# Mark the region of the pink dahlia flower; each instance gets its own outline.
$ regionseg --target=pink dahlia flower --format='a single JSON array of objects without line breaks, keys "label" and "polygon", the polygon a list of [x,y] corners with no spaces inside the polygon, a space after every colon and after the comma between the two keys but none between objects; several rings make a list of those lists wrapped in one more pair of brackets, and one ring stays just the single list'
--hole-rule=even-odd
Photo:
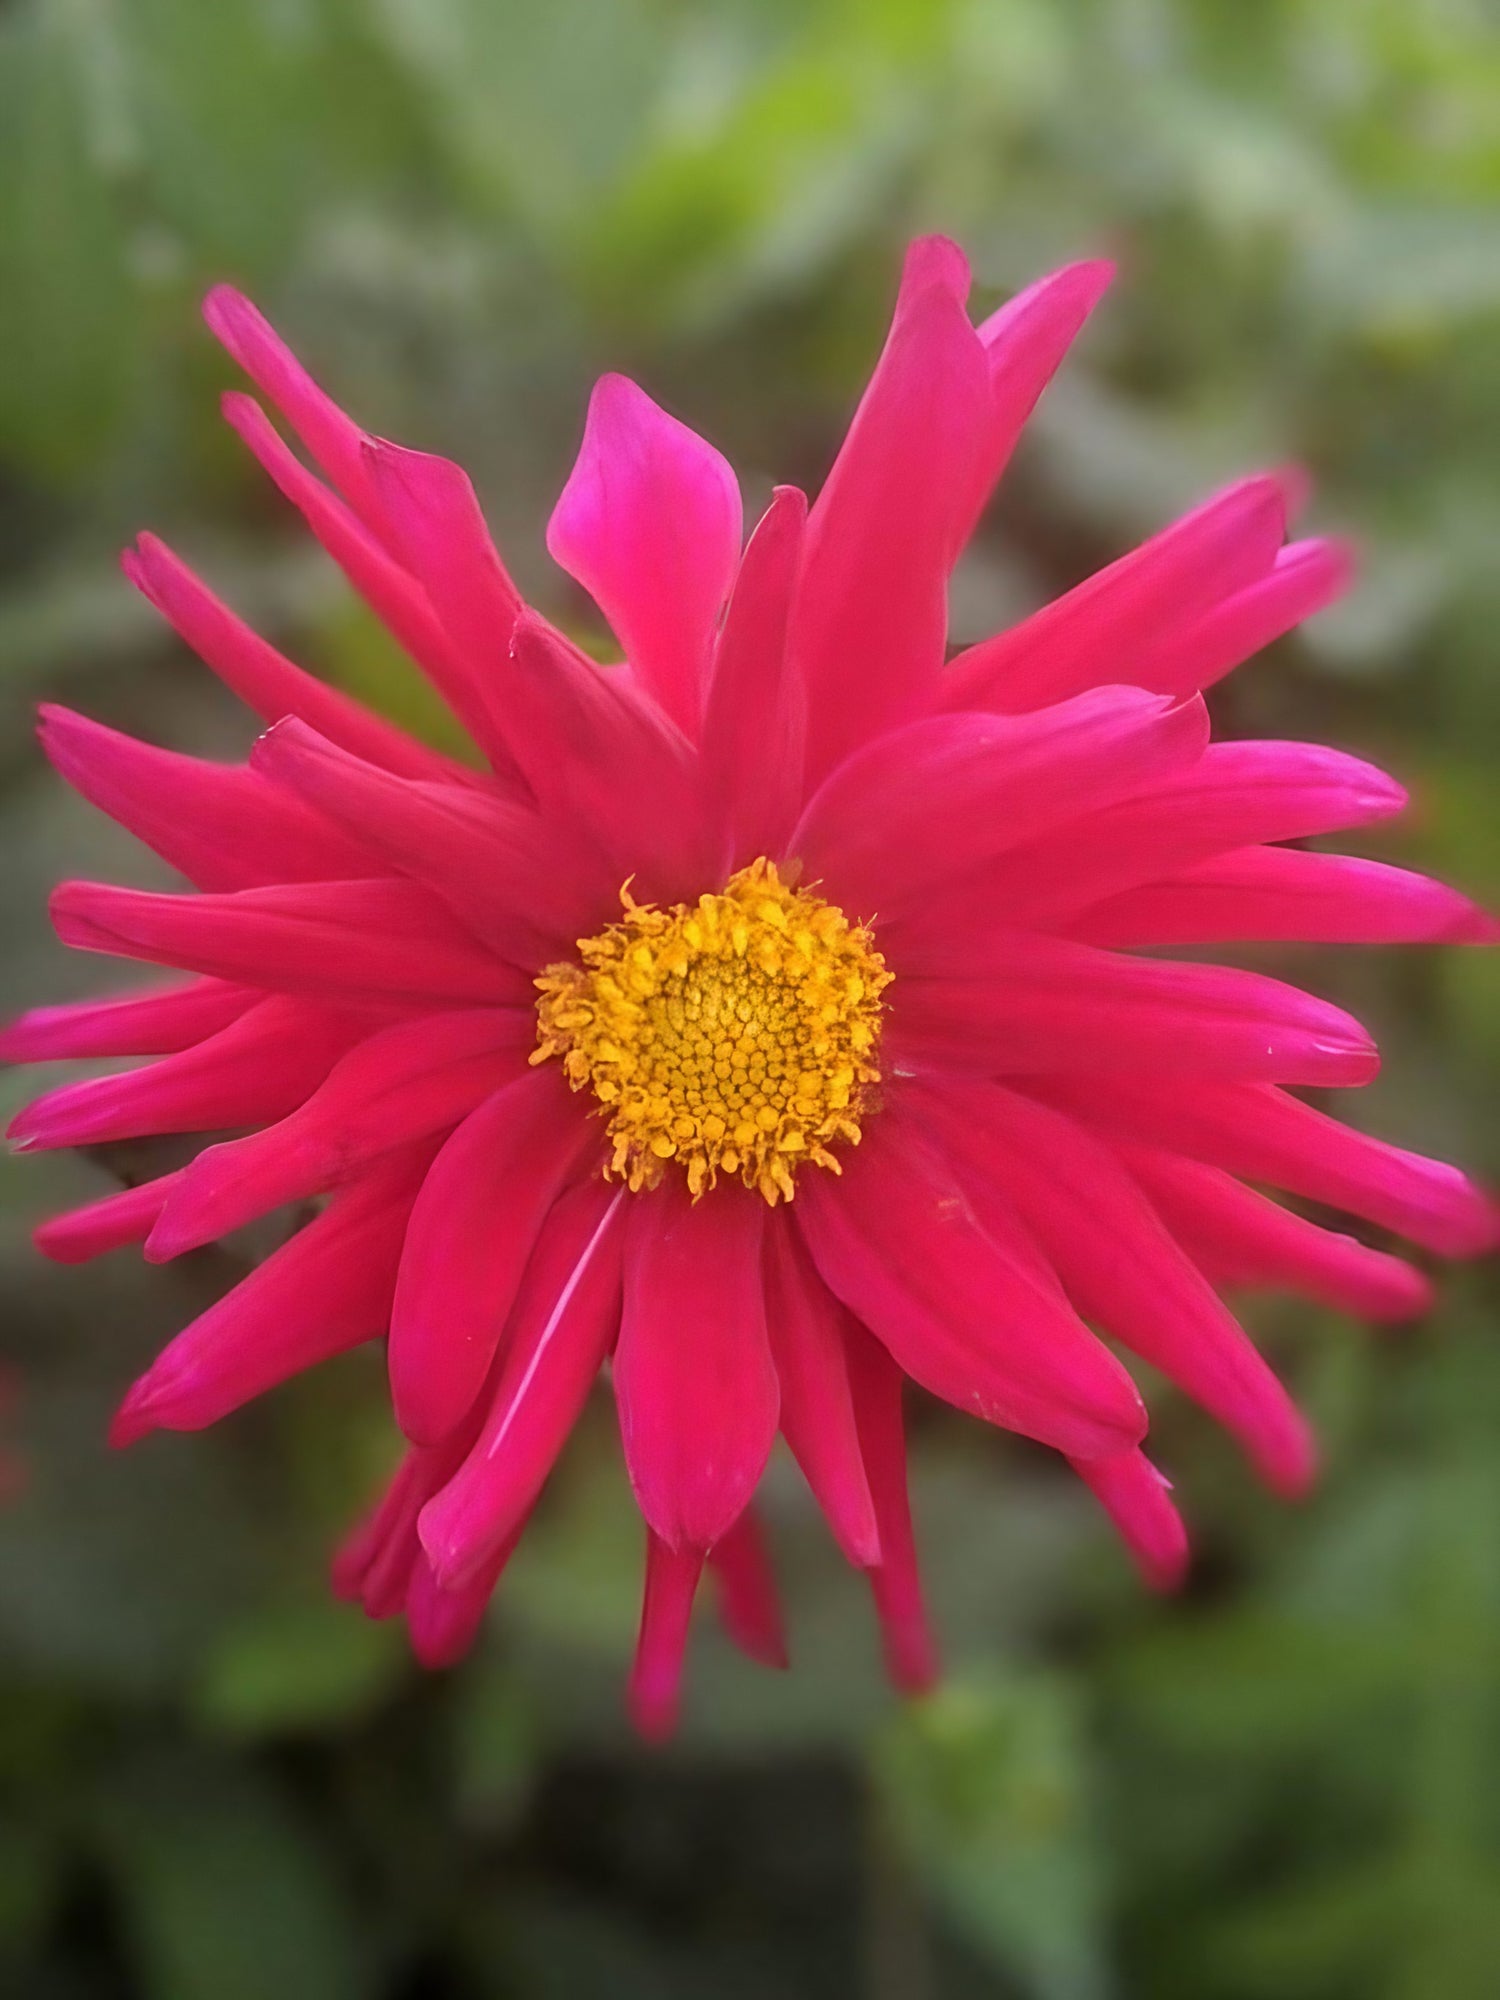
[{"label": "pink dahlia flower", "polygon": [[1095,262],[1061,270],[975,327],[963,255],[936,239],[910,251],[887,344],[817,504],[783,487],[742,550],[740,491],[725,459],[623,377],[602,380],[546,542],[611,623],[627,663],[602,670],[519,598],[457,466],[362,434],[240,296],[214,291],[206,318],[327,478],[312,473],[245,395],[226,398],[228,421],[474,737],[483,768],[453,762],[307,674],[253,633],[158,541],[143,536],[125,573],[267,728],[243,766],[198,762],[49,708],[42,742],[63,776],[188,878],[189,895],[67,882],[52,903],[64,942],[192,975],[107,1001],[31,1012],[4,1037],[9,1057],[155,1056],[153,1064],[52,1091],[19,1115],[12,1136],[29,1148],[230,1129],[186,1167],[43,1225],[41,1248],[66,1262],[137,1242],[165,1261],[294,1201],[324,1204],[274,1255],[175,1338],[124,1399],[113,1438],[201,1427],[340,1349],[383,1335],[405,1457],[389,1491],[336,1560],[336,1586],[378,1616],[405,1611],[418,1655],[437,1664],[463,1651],[596,1377],[607,1368],[648,1550],[632,1709],[648,1731],[671,1723],[693,1596],[707,1560],[730,1631],[756,1656],[781,1657],[780,1623],[752,1500],[780,1430],[849,1560],[868,1572],[895,1681],[916,1689],[933,1675],[905,1486],[902,1381],[1057,1450],[1095,1492],[1153,1585],[1180,1577],[1187,1545],[1165,1481],[1144,1455],[1145,1407],[1100,1329],[1159,1369],[1230,1429],[1274,1488],[1297,1492],[1313,1469],[1306,1425],[1222,1299],[1236,1285],[1282,1285],[1375,1320],[1420,1312],[1428,1280],[1392,1254],[1303,1218],[1247,1184],[1269,1184],[1458,1256],[1495,1240],[1495,1209],[1457,1170],[1350,1131],[1290,1091],[1368,1082],[1377,1051],[1346,1012],[1271,977],[1137,952],[1234,940],[1478,941],[1496,930],[1464,897],[1410,872],[1290,844],[1391,817],[1402,787],[1355,757],[1301,742],[1211,742],[1202,689],[1336,595],[1349,565],[1335,544],[1287,540],[1288,481],[1245,479],[1015,628],[945,659],[948,578],[1025,419],[1111,275]]}]

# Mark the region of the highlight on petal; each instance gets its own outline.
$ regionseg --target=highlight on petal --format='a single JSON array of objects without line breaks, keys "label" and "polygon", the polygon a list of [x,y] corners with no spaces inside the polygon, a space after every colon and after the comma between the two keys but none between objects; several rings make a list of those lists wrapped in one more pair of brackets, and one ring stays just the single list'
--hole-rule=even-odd
[{"label": "highlight on petal", "polygon": [[592,392],[581,452],[547,527],[548,553],[596,600],[641,682],[679,725],[693,735],[699,723],[718,617],[728,599],[740,553],[742,507],[735,474],[722,455],[622,375],[605,375]]}]

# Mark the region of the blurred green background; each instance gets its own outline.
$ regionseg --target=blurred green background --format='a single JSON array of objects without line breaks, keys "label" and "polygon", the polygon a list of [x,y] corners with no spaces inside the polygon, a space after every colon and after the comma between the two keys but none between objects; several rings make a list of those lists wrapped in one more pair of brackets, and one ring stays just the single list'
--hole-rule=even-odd
[{"label": "blurred green background", "polygon": [[[251,730],[117,577],[114,551],[141,525],[163,532],[284,644],[420,728],[437,726],[410,672],[351,601],[217,419],[231,371],[195,318],[210,280],[241,281],[369,428],[466,459],[520,580],[559,618],[582,617],[540,550],[594,373],[620,366],[732,454],[754,501],[776,477],[816,485],[881,337],[903,238],[936,227],[965,241],[987,304],[1068,256],[1114,250],[1126,274],[1045,405],[959,580],[955,632],[972,639],[1113,555],[1233,472],[1297,458],[1316,474],[1313,526],[1354,531],[1366,556],[1356,596],[1215,694],[1223,730],[1326,738],[1392,764],[1420,807],[1381,847],[1495,895],[1500,497],[1500,39],[1483,0],[238,0],[0,0],[0,789],[4,1007],[89,990],[109,965],[65,956],[45,929],[45,888],[69,872],[152,881],[150,868],[44,770],[28,715],[44,693],[168,744],[234,755]],[[1480,1276],[1457,1274],[1430,1325],[1380,1336],[1272,1300],[1250,1321],[1319,1420],[1329,1469],[1315,1500],[1289,1512],[1253,1488],[1227,1443],[1169,1395],[1155,1397],[1157,1449],[1194,1521],[1200,1559],[1181,1601],[1146,1599],[1086,1498],[1042,1454],[926,1407],[914,1417],[918,1522],[952,1679],[931,1702],[902,1709],[881,1688],[868,1609],[786,1464],[773,1466],[767,1512],[789,1593],[795,1673],[758,1676],[706,1626],[696,1635],[688,1726],[665,1754],[632,1742],[618,1700],[635,1621],[639,1538],[602,1408],[571,1451],[470,1663],[424,1680],[395,1632],[326,1601],[325,1551],[392,1455],[376,1355],[356,1356],[202,1438],[156,1438],[122,1458],[103,1449],[106,1413],[145,1357],[232,1273],[223,1252],[148,1272],[128,1256],[60,1273],[28,1249],[35,1219],[107,1188],[111,1159],[5,1162],[0,1260],[7,1358],[21,1386],[0,1420],[27,1482],[0,1522],[0,1990],[21,2000],[502,2000],[502,1996],[1095,2000],[1482,2000],[1500,1991],[1500,1358]],[[1380,1031],[1389,1073],[1348,1115],[1492,1173],[1500,988],[1493,956],[1425,953],[1272,954]],[[36,1082],[0,1077],[12,1107]]]}]

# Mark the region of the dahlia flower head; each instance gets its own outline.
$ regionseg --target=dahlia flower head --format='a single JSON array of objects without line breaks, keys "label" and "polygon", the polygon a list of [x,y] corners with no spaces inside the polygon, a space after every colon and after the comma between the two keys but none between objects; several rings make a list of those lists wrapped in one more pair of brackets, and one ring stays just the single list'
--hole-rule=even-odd
[{"label": "dahlia flower head", "polygon": [[1339,1007],[1257,973],[1140,952],[1244,940],[1481,942],[1497,927],[1462,895],[1413,873],[1296,844],[1397,814],[1402,786],[1354,756],[1298,741],[1212,741],[1202,690],[1338,594],[1350,567],[1339,545],[1285,539],[1300,480],[1246,478],[1018,625],[947,657],[948,579],[1025,420],[1112,275],[1096,261],[1061,269],[974,325],[962,252],[932,238],[910,249],[887,342],[817,502],[781,487],[743,547],[741,493],[723,456],[620,375],[601,380],[546,545],[612,626],[624,662],[601,667],[519,597],[457,465],[362,433],[241,296],[214,290],[207,323],[303,446],[314,473],[249,396],[225,397],[228,422],[474,739],[472,766],[428,747],[275,651],[152,536],[124,556],[126,575],[266,728],[243,765],[200,762],[49,707],[40,735],[61,775],[187,878],[187,895],[68,881],[51,905],[65,943],[189,974],[110,999],[28,1012],[3,1037],[12,1060],[148,1055],[153,1063],[52,1090],[13,1123],[21,1147],[54,1149],[170,1132],[216,1135],[187,1166],[42,1225],[40,1248],[67,1263],[133,1244],[166,1261],[293,1204],[310,1220],[170,1343],[123,1400],[112,1439],[203,1427],[338,1351],[383,1336],[404,1456],[389,1488],[335,1559],[335,1587],[377,1617],[404,1613],[424,1662],[461,1656],[597,1377],[608,1376],[647,1549],[631,1712],[649,1734],[672,1725],[693,1598],[707,1564],[728,1632],[755,1657],[783,1660],[781,1621],[753,1500],[780,1431],[847,1559],[868,1575],[893,1680],[920,1690],[935,1674],[907,1503],[903,1383],[1060,1452],[1110,1516],[1150,1585],[1177,1582],[1188,1548],[1166,1481],[1143,1453],[1147,1410],[1109,1340],[1145,1360],[1229,1429],[1272,1488],[1295,1495],[1314,1471],[1308,1427],[1223,1300],[1237,1286],[1282,1286],[1375,1321],[1421,1313],[1430,1285],[1411,1263],[1278,1204],[1261,1186],[1327,1205],[1444,1256],[1475,1254],[1496,1240],[1495,1206],[1457,1170],[1349,1129],[1291,1092],[1364,1085],[1378,1068],[1371,1037]]}]

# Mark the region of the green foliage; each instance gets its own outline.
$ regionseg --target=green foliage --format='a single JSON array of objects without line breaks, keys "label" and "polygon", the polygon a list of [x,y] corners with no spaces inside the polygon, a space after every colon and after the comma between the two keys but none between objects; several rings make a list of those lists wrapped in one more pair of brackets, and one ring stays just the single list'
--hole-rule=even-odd
[{"label": "green foliage", "polygon": [[[942,227],[970,246],[985,303],[1067,256],[1114,249],[1126,276],[1051,393],[958,582],[955,625],[977,637],[1246,467],[1295,457],[1315,473],[1314,528],[1354,531],[1366,573],[1357,595],[1215,695],[1227,730],[1338,740],[1413,779],[1421,813],[1381,848],[1495,894],[1496,482],[1500,46],[1479,0],[563,0],[9,0],[0,25],[0,759],[6,1007],[108,978],[47,940],[45,889],[68,872],[158,879],[37,767],[24,713],[43,691],[171,745],[236,755],[249,735],[114,575],[116,546],[143,524],[179,540],[228,598],[311,665],[451,748],[451,724],[223,433],[213,404],[232,376],[193,320],[197,294],[223,276],[251,288],[323,377],[372,429],[465,458],[521,583],[589,644],[588,613],[545,565],[540,539],[598,367],[624,367],[733,455],[753,496],[777,477],[817,483],[876,346],[902,237]],[[882,1690],[862,1587],[839,1567],[789,1464],[773,1466],[766,1511],[789,1598],[794,1674],[758,1675],[703,1621],[682,1742],[648,1758],[620,1715],[641,1545],[604,1407],[588,1415],[471,1663],[424,1680],[394,1633],[322,1598],[326,1553],[390,1458],[376,1358],[355,1357],[207,1435],[105,1452],[108,1409],[159,1342],[227,1281],[222,1258],[48,1272],[28,1249],[28,1222],[107,1186],[100,1164],[59,1158],[3,1164],[0,1245],[7,1350],[25,1389],[6,1431],[29,1465],[28,1490],[0,1516],[0,1990],[51,2000],[635,1994],[1198,2000],[1479,2000],[1500,1988],[1500,1566],[1494,1294],[1469,1281],[1428,1328],[1373,1337],[1261,1301],[1251,1324],[1320,1421],[1329,1476],[1306,1508],[1278,1510],[1195,1414],[1155,1397],[1156,1446],[1197,1526],[1197,1581],[1175,1606],[1141,1595],[1084,1494],[1041,1457],[923,1407],[916,1419],[917,1512],[952,1683],[905,1711]],[[1348,1115],[1483,1169],[1500,1050],[1495,961],[1479,954],[1383,953],[1287,962],[1380,1030],[1389,1073]]]}]

